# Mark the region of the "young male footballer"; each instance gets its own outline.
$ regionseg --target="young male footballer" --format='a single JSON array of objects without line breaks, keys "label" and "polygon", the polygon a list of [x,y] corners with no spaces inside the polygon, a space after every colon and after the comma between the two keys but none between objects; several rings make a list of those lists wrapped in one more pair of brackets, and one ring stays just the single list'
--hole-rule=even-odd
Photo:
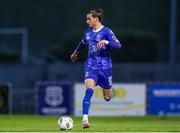
[{"label": "young male footballer", "polygon": [[84,77],[86,89],[84,97],[82,103],[82,115],[83,113],[82,124],[83,128],[89,128],[90,126],[89,122],[88,121],[88,115],[91,102],[91,99],[93,95],[96,84],[97,85],[101,86],[103,89],[103,94],[104,98],[106,101],[110,101],[111,97],[112,77],[112,62],[110,54],[112,48],[120,48],[121,46],[120,42],[118,40],[112,31],[112,30],[106,27],[102,24],[103,13],[103,9],[92,9],[94,10],[90,10],[87,14],[87,18],[86,23],[87,23],[89,27],[85,30],[84,35],[82,39],[75,50],[71,55],[71,61],[75,63],[77,59],[78,54],[86,45],[88,48],[88,55],[84,65],[85,76]]}]

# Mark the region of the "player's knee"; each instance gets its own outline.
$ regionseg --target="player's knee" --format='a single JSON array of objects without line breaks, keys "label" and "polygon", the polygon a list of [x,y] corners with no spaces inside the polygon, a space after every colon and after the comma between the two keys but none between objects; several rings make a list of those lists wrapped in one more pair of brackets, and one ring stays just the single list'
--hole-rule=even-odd
[{"label": "player's knee", "polygon": [[92,79],[86,79],[85,82],[86,88],[92,88],[92,90],[95,86],[95,81]]}]

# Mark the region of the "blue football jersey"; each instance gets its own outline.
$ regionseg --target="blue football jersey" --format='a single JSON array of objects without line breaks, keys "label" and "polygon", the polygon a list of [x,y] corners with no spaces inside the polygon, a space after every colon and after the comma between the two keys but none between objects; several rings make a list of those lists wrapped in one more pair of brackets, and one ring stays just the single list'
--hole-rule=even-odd
[{"label": "blue football jersey", "polygon": [[[112,30],[104,26],[101,27],[101,28],[96,31],[95,32],[92,28],[88,28],[84,33],[83,39],[82,39],[77,48],[78,53],[83,47],[87,45],[88,47],[88,55],[86,60],[84,64],[85,68],[100,69],[108,69],[112,67],[112,60],[110,54],[111,48],[120,48],[121,46],[120,42],[118,40],[112,31]],[[97,43],[102,40],[107,40],[108,42],[108,44],[103,46],[102,48],[98,48]]]}]

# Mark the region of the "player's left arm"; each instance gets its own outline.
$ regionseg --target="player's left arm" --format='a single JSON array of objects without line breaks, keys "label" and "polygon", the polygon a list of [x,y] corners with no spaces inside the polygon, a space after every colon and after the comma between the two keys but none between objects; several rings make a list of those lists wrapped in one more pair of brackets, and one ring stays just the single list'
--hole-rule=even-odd
[{"label": "player's left arm", "polygon": [[99,41],[97,45],[98,45],[99,48],[101,48],[105,45],[109,45],[113,48],[121,48],[121,44],[117,38],[116,37],[114,33],[109,29],[108,28],[107,35],[107,40],[103,40]]}]

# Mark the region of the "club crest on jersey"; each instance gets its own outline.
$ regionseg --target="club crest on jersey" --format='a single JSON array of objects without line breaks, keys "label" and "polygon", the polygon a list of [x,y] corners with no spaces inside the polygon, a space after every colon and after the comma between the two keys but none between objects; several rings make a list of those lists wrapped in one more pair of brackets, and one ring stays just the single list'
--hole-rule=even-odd
[{"label": "club crest on jersey", "polygon": [[96,41],[100,41],[101,39],[101,38],[100,34],[97,34],[96,39]]},{"label": "club crest on jersey", "polygon": [[45,100],[47,104],[52,106],[55,107],[61,104],[62,104],[64,99],[63,98],[63,88],[59,86],[49,86],[46,88],[45,95]]}]

